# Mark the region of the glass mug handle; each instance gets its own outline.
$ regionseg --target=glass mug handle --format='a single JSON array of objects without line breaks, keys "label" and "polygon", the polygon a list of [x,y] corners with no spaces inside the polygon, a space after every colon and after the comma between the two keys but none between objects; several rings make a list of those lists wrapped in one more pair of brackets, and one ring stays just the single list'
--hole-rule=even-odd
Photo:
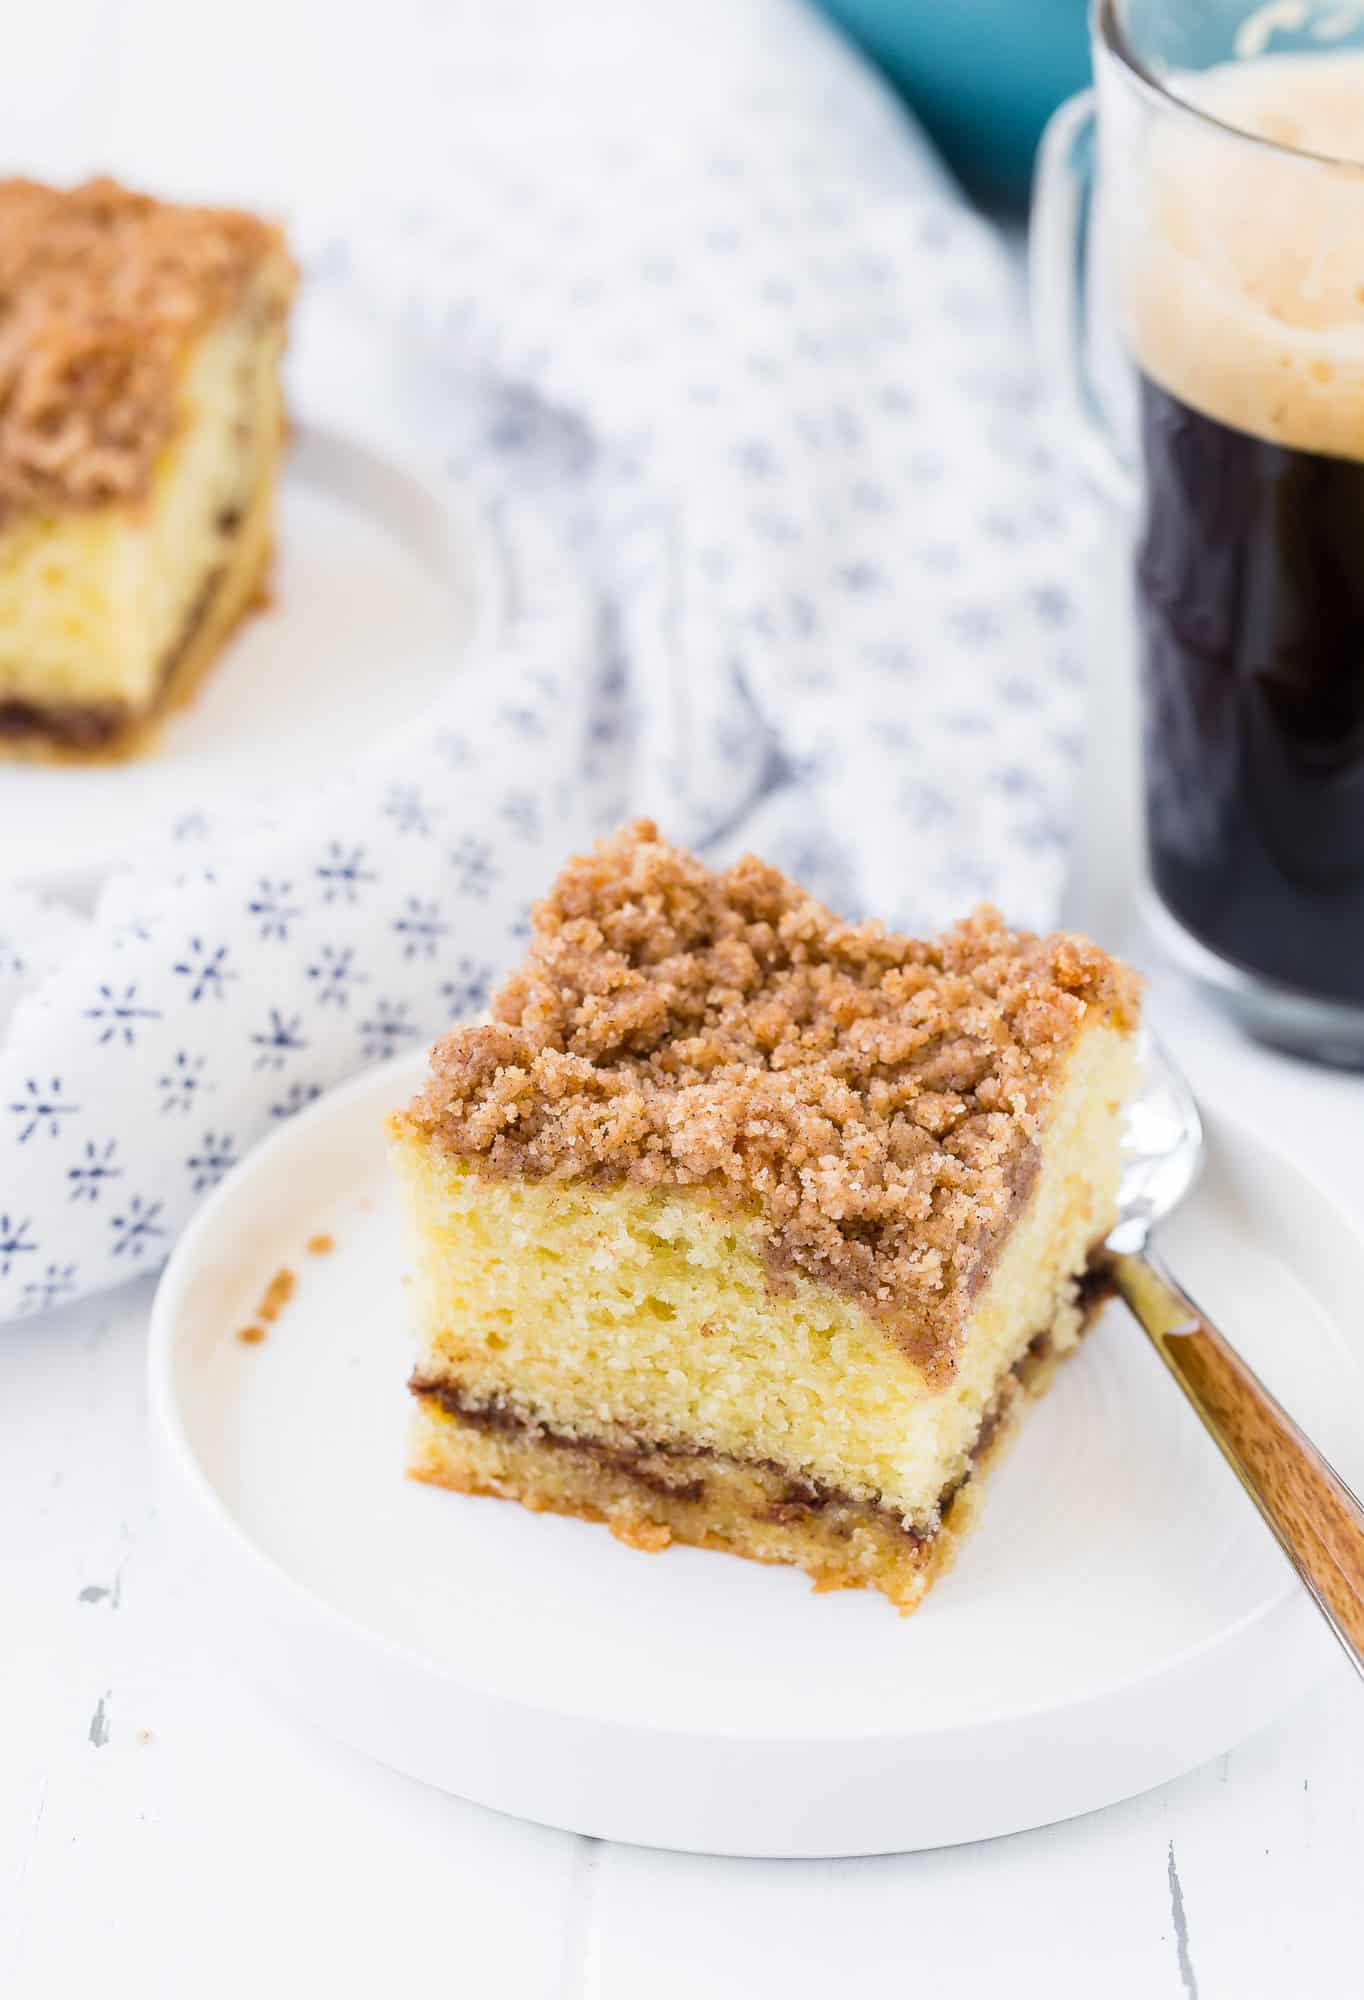
[{"label": "glass mug handle", "polygon": [[1099,490],[1126,509],[1135,507],[1138,491],[1135,471],[1122,453],[1095,383],[1091,362],[1089,334],[1092,290],[1091,247],[1096,192],[1097,132],[1094,91],[1090,88],[1066,100],[1049,120],[1040,145],[1034,179],[1028,251],[1029,287],[1034,335],[1044,385],[1069,430],[1069,441],[1087,474]]}]

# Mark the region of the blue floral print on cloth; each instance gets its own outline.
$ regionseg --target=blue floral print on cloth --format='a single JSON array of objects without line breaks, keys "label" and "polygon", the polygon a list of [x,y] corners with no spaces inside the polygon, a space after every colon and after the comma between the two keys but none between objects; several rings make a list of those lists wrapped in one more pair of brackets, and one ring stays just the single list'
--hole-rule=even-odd
[{"label": "blue floral print on cloth", "polygon": [[[325,787],[263,806],[210,801],[110,879],[89,921],[11,891],[0,910],[0,1318],[37,1312],[158,1266],[197,1204],[261,1137],[347,1075],[482,1009],[494,981],[525,947],[528,907],[572,848],[634,813],[720,860],[752,847],[787,868],[844,913],[937,927],[984,897],[1030,924],[1054,917],[1083,712],[1072,583],[1086,565],[1086,530],[1044,450],[1013,268],[987,228],[963,207],[884,91],[806,10],[774,0],[702,8],[674,0],[651,9],[576,9],[573,38],[532,32],[544,9],[472,9],[439,89],[450,140],[441,199],[316,238],[312,278],[371,300],[431,361],[425,435],[498,553],[502,604],[480,660],[452,674],[448,694]],[[620,88],[622,54],[593,40],[623,34],[647,41],[651,90]],[[704,18],[707,88],[687,51]]]}]

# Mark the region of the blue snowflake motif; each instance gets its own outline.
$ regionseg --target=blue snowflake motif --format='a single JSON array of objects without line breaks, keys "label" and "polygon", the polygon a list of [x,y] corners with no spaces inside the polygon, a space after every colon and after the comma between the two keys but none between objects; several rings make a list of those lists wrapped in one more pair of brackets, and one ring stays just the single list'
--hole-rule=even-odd
[{"label": "blue snowflake motif", "polygon": [[982,736],[992,734],[991,721],[987,715],[977,710],[959,710],[945,715],[942,719],[943,727],[954,735],[962,737]]},{"label": "blue snowflake motif", "polygon": [[70,1201],[97,1202],[105,1183],[121,1177],[122,1169],[112,1164],[117,1145],[115,1140],[111,1139],[101,1144],[92,1140],[86,1140],[81,1161],[67,1169]]},{"label": "blue snowflake motif", "polygon": [[[558,676],[542,668],[527,672],[527,685],[539,699],[537,715],[542,716],[553,709],[562,699],[562,687]],[[618,615],[613,608],[605,615],[608,625],[617,619]]]},{"label": "blue snowflake motif", "polygon": [[234,1141],[230,1135],[210,1131],[205,1134],[199,1150],[186,1159],[186,1170],[191,1174],[193,1191],[198,1194],[216,1185],[237,1162]]},{"label": "blue snowflake motif", "polygon": [[175,841],[182,844],[204,839],[208,833],[209,823],[206,817],[201,811],[193,810],[179,816],[173,823],[172,836]]},{"label": "blue snowflake motif", "polygon": [[953,819],[954,810],[950,796],[939,788],[927,783],[915,783],[906,787],[901,794],[900,805],[914,831],[926,831]]},{"label": "blue snowflake motif", "polygon": [[494,973],[492,965],[478,962],[468,957],[461,957],[456,964],[454,976],[441,984],[438,991],[452,1019],[462,1019],[481,1011],[486,1004]]},{"label": "blue snowflake motif", "polygon": [[440,919],[438,902],[408,897],[402,914],[393,922],[392,929],[402,941],[401,953],[404,959],[434,957],[439,939],[447,933],[449,926]]},{"label": "blue snowflake motif", "polygon": [[430,837],[434,815],[416,787],[409,784],[394,784],[389,787],[381,809],[385,817],[391,820],[399,833]]},{"label": "blue snowflake motif", "polygon": [[667,285],[675,282],[677,275],[676,259],[668,251],[652,250],[643,253],[638,257],[636,267],[642,282],[655,285]]},{"label": "blue snowflake motif", "polygon": [[542,830],[540,801],[535,794],[516,792],[506,795],[499,810],[499,817],[520,838],[533,842],[541,837]]},{"label": "blue snowflake motif", "polygon": [[307,1044],[300,1032],[301,1015],[295,1014],[286,1019],[279,1009],[271,1007],[266,1028],[252,1033],[251,1041],[260,1050],[253,1067],[257,1070],[282,1068],[288,1054],[305,1048]]},{"label": "blue snowflake motif", "polygon": [[988,785],[1005,797],[1014,799],[1034,796],[1043,788],[1034,773],[1022,766],[1012,766],[990,773]]},{"label": "blue snowflake motif", "polygon": [[802,638],[812,636],[818,628],[820,620],[817,608],[811,599],[800,593],[791,593],[788,602],[789,624],[794,635]]},{"label": "blue snowflake motif", "polygon": [[200,938],[196,936],[190,938],[185,958],[173,964],[173,971],[189,981],[189,997],[192,1004],[197,1004],[210,993],[220,1002],[225,996],[226,985],[238,978],[236,972],[227,968],[228,946],[220,945],[212,949]]},{"label": "blue snowflake motif", "polygon": [[161,1107],[163,1114],[175,1110],[188,1111],[200,1091],[212,1089],[213,1085],[203,1078],[206,1061],[205,1055],[192,1055],[183,1050],[177,1050],[171,1068],[158,1078],[158,1088],[164,1093]]},{"label": "blue snowflake motif", "polygon": [[772,477],[777,469],[775,454],[767,443],[760,439],[748,439],[736,446],[734,455],[740,470],[749,478],[764,479]]},{"label": "blue snowflake motif", "polygon": [[319,1004],[347,1008],[353,986],[367,983],[366,977],[355,968],[353,948],[323,945],[319,949],[317,961],[306,967],[306,977],[314,982]]},{"label": "blue snowflake motif", "polygon": [[1029,852],[1063,851],[1069,846],[1069,830],[1065,822],[1054,816],[1044,815],[1035,820],[1015,828],[1013,837]]},{"label": "blue snowflake motif", "polygon": [[836,405],[831,414],[832,431],[835,441],[848,449],[855,448],[861,441],[863,433],[862,422],[855,410],[845,404]]},{"label": "blue snowflake motif", "polygon": [[55,1138],[59,1135],[61,1118],[77,1112],[80,1107],[64,1101],[60,1078],[53,1077],[46,1087],[33,1077],[25,1080],[25,1096],[9,1105],[9,1109],[19,1120],[18,1143],[22,1145],[45,1128],[48,1137]]},{"label": "blue snowflake motif", "polygon": [[851,594],[866,594],[883,588],[885,580],[883,573],[876,565],[865,561],[855,561],[838,567],[835,573],[840,586]]},{"label": "blue snowflake motif", "polygon": [[111,1217],[111,1228],[114,1238],[113,1256],[127,1255],[134,1259],[141,1258],[157,1238],[163,1238],[167,1232],[159,1220],[163,1205],[161,1201],[146,1203],[140,1196],[132,1196],[125,1212]]},{"label": "blue snowflake motif", "polygon": [[21,1314],[35,1314],[45,1311],[73,1295],[76,1289],[74,1262],[63,1265],[48,1263],[42,1278],[26,1281],[22,1288]]},{"label": "blue snowflake motif", "polygon": [[371,1018],[358,1024],[357,1031],[361,1039],[362,1054],[365,1061],[382,1061],[393,1055],[402,1044],[416,1037],[418,1030],[411,1019],[409,1005],[405,1002],[391,1002],[381,998],[376,1000]]},{"label": "blue snowflake motif", "polygon": [[100,1045],[121,1039],[125,1046],[133,1046],[138,1031],[135,1022],[161,1019],[159,1010],[137,1004],[137,985],[131,984],[121,990],[101,983],[97,988],[98,1004],[85,1010],[85,1018],[101,1022],[103,1026],[97,1040]]},{"label": "blue snowflake motif", "polygon": [[907,750],[915,740],[915,732],[903,721],[897,718],[884,717],[876,721],[868,720],[863,730],[864,738],[883,750]]},{"label": "blue snowflake motif", "polygon": [[257,919],[261,939],[288,940],[290,923],[300,915],[300,908],[286,901],[292,890],[291,882],[260,878],[254,895],[246,906],[249,914]]},{"label": "blue snowflake motif", "polygon": [[321,1086],[311,1082],[294,1082],[283,1098],[270,1104],[269,1113],[272,1118],[282,1119],[294,1116],[321,1095]]},{"label": "blue snowflake motif", "polygon": [[612,619],[609,625],[603,620],[604,631],[602,636],[612,645],[613,650],[597,678],[597,693],[604,699],[622,699],[627,691],[628,679],[626,663],[620,652],[619,617]]},{"label": "blue snowflake motif", "polygon": [[802,540],[802,532],[799,527],[791,518],[772,509],[755,510],[750,519],[754,533],[762,539],[777,547],[794,547]]},{"label": "blue snowflake motif", "polygon": [[0,935],[0,977],[21,978],[25,972],[25,962],[11,938],[6,935]]},{"label": "blue snowflake motif", "polygon": [[490,844],[471,835],[466,835],[448,857],[456,876],[457,893],[483,900],[499,876]]},{"label": "blue snowflake motif", "polygon": [[702,234],[702,240],[708,250],[723,255],[732,255],[738,252],[742,244],[741,233],[731,225],[715,224],[706,228]]},{"label": "blue snowflake motif", "polygon": [[1021,526],[1017,518],[1000,510],[991,510],[982,517],[981,524],[983,533],[992,540],[1007,544],[1015,542],[1020,538]]},{"label": "blue snowflake motif", "polygon": [[1002,681],[997,685],[1000,700],[1010,707],[1020,711],[1036,709],[1042,700],[1039,691],[1033,682],[1016,675]]},{"label": "blue snowflake motif", "polygon": [[38,1246],[30,1237],[31,1218],[20,1219],[7,1213],[0,1213],[0,1277],[8,1277],[14,1260],[18,1255],[35,1253]]},{"label": "blue snowflake motif", "polygon": [[849,490],[850,505],[859,512],[873,516],[884,514],[890,504],[885,488],[869,480],[861,479],[853,483]]},{"label": "blue snowflake motif", "polygon": [[537,710],[525,704],[504,704],[498,711],[500,719],[516,734],[528,740],[542,739],[547,731],[546,718]]},{"label": "blue snowflake motif", "polygon": [[509,402],[495,412],[484,433],[486,444],[491,451],[503,454],[512,454],[526,449],[534,439],[537,427],[531,408],[527,402]]},{"label": "blue snowflake motif", "polygon": [[987,605],[969,605],[958,608],[949,616],[949,626],[958,638],[968,646],[983,646],[1000,636],[1000,623],[997,613]]},{"label": "blue snowflake motif", "polygon": [[329,904],[335,901],[355,903],[361,885],[376,879],[374,873],[363,866],[366,850],[361,846],[346,847],[334,840],[327,844],[327,858],[316,867],[315,874],[324,885],[323,902]]},{"label": "blue snowflake motif", "polygon": [[434,748],[448,768],[455,770],[463,768],[469,763],[471,754],[467,740],[457,731],[446,728],[437,732],[432,740]]},{"label": "blue snowflake motif", "polygon": [[863,656],[870,665],[885,672],[899,676],[915,672],[916,662],[911,648],[898,640],[867,645],[863,649]]},{"label": "blue snowflake motif", "polygon": [[603,749],[618,743],[625,733],[626,719],[621,713],[608,710],[599,710],[592,716],[588,730],[588,741],[594,748]]}]

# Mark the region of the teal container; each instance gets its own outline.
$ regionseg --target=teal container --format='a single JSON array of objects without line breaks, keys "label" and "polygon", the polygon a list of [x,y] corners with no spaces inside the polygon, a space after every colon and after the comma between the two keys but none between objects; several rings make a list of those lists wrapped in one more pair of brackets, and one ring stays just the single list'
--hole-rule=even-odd
[{"label": "teal container", "polygon": [[819,0],[825,10],[895,83],[948,161],[972,192],[988,202],[1021,205],[1027,200],[1033,156],[1044,125],[1059,102],[1088,83],[1090,70],[1085,0]]}]

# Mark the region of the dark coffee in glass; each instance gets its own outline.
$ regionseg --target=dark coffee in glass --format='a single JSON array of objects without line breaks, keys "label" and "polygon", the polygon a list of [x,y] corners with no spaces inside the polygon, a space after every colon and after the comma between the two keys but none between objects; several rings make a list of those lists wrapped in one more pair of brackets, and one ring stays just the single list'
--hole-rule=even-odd
[{"label": "dark coffee in glass", "polygon": [[1120,226],[1118,279],[1128,347],[1136,367],[1142,497],[1135,570],[1144,740],[1148,907],[1164,940],[1259,1033],[1311,1053],[1364,1064],[1364,165],[1364,52],[1314,52],[1216,64],[1133,103],[1107,101]]},{"label": "dark coffee in glass", "polygon": [[1314,994],[1364,1006],[1364,463],[1264,440],[1192,407],[1145,375],[1138,386],[1146,497],[1136,563],[1146,762],[1146,817],[1151,883],[1163,906],[1193,937],[1236,967]]}]

